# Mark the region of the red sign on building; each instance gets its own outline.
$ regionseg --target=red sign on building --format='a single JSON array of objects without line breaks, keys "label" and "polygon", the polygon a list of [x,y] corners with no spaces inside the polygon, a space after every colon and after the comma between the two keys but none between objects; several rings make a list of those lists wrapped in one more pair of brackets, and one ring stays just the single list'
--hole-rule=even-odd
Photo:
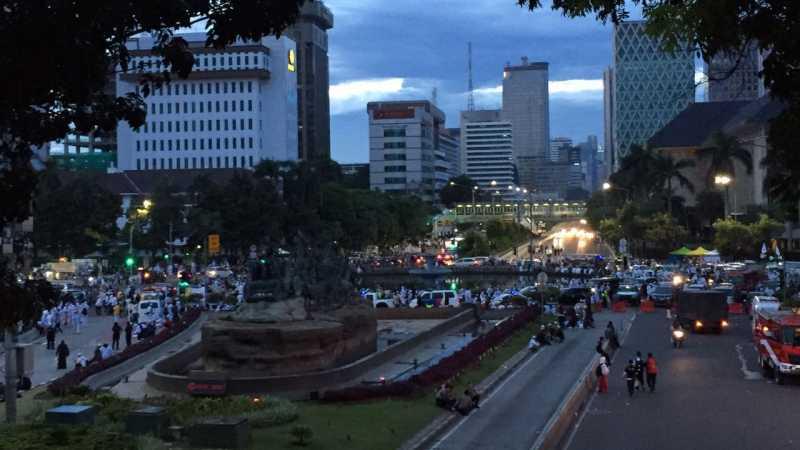
[{"label": "red sign on building", "polygon": [[406,109],[379,109],[373,111],[373,119],[377,120],[386,119],[409,119],[414,118],[415,114],[414,109],[410,108]]}]

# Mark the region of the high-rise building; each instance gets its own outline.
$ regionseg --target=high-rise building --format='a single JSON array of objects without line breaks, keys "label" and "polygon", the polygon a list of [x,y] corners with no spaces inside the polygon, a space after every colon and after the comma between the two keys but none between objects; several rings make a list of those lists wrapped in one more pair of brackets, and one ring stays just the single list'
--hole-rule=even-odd
[{"label": "high-rise building", "polygon": [[446,162],[446,173],[448,179],[460,175],[460,142],[461,128],[445,128],[441,130],[439,138],[439,146],[443,157]]},{"label": "high-rise building", "polygon": [[298,158],[308,160],[330,158],[330,117],[328,40],[327,31],[333,27],[333,15],[321,0],[304,2],[297,21],[290,30],[290,35],[296,43],[297,52],[296,56],[298,116]]},{"label": "high-rise building", "polygon": [[604,126],[604,158],[603,162],[607,172],[606,177],[615,165],[614,155],[614,102],[613,67],[608,67],[603,73],[603,82],[604,92],[603,96]]},{"label": "high-rise building", "polygon": [[761,56],[756,45],[751,43],[743,49],[742,53],[725,53],[716,55],[706,66],[706,74],[708,78],[708,100],[712,102],[723,101],[754,100],[764,94],[764,88],[763,81],[759,74],[762,69],[761,64]]},{"label": "high-rise building", "polygon": [[[525,56],[519,66],[505,66],[503,77],[503,103],[502,107],[503,119],[510,122],[513,126],[513,149],[515,158],[526,157],[547,157],[550,149],[549,126],[549,87],[548,62],[529,62]],[[531,186],[534,181],[522,175],[518,182],[524,186]]]},{"label": "high-rise building", "polygon": [[645,34],[645,21],[622,22],[614,27],[613,48],[614,61],[613,72],[612,116],[613,130],[614,159],[615,169],[619,164],[620,158],[628,154],[630,146],[635,144],[644,145],[649,138],[694,100],[695,91],[694,80],[694,55],[688,45],[669,52],[664,50],[660,41]]},{"label": "high-rise building", "polygon": [[573,142],[571,138],[565,137],[557,137],[550,140],[549,153],[548,157],[550,161],[556,162],[562,160],[562,158],[566,158],[568,150],[573,146]]},{"label": "high-rise building", "polygon": [[589,135],[585,143],[584,141],[577,146],[580,150],[580,164],[584,182],[582,188],[589,192],[594,192],[598,187],[599,183],[598,172],[598,167],[602,164],[598,157],[598,143],[596,135]]},{"label": "high-rise building", "polygon": [[437,175],[437,166],[441,172],[445,163],[437,161],[440,133],[445,121],[445,114],[428,100],[420,101],[404,101],[370,102],[367,107],[369,119],[370,165],[370,188],[388,192],[398,192],[413,193],[426,200],[434,200],[437,183],[437,178],[441,178],[445,175]]},{"label": "high-rise building", "polygon": [[[206,33],[183,34],[195,55],[195,67],[187,79],[177,79],[159,88],[154,88],[145,100],[147,111],[146,124],[138,130],[131,129],[126,122],[120,122],[117,129],[118,155],[118,168],[122,170],[151,170],[229,168],[251,168],[263,159],[292,160],[297,159],[297,90],[294,59],[295,43],[287,38],[268,37],[256,42],[240,42],[223,49],[206,48]],[[138,82],[143,73],[164,71],[162,59],[151,53],[153,40],[149,35],[129,40],[127,46],[132,58],[130,72],[117,74],[117,96],[140,90]]]},{"label": "high-rise building", "polygon": [[483,190],[498,190],[511,184],[516,184],[516,172],[513,148],[513,140],[512,125],[510,121],[503,118],[500,110],[481,110],[477,111],[463,111],[460,116],[461,146],[461,166],[460,173],[469,177]]}]

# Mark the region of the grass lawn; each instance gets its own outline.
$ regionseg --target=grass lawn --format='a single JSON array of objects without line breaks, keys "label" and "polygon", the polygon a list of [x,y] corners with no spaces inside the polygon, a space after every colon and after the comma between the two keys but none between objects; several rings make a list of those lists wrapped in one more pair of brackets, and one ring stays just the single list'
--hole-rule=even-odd
[{"label": "grass lawn", "polygon": [[[353,403],[328,404],[317,402],[298,402],[299,420],[286,425],[252,430],[252,448],[289,449],[301,448],[292,444],[291,429],[297,425],[307,425],[313,430],[313,437],[306,449],[336,449],[340,448],[369,450],[396,449],[443,411],[434,404],[434,387],[426,395],[411,399],[395,399]],[[496,370],[512,356],[526,347],[530,337],[539,326],[540,322],[530,324],[513,334],[506,342],[462,374],[455,382],[455,393],[469,384],[477,384]]]}]

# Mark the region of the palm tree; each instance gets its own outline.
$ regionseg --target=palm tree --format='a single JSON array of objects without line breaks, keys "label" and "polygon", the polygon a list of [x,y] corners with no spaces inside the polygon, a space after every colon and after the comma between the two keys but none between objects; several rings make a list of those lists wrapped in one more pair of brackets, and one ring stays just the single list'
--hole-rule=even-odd
[{"label": "palm tree", "polygon": [[632,144],[629,149],[629,153],[621,159],[619,170],[613,174],[612,181],[617,185],[631,191],[631,194],[638,193],[642,194],[646,197],[650,197],[652,185],[650,174],[654,156],[652,150],[636,144]]},{"label": "palm tree", "polygon": [[739,161],[746,169],[748,174],[752,173],[753,167],[752,156],[750,152],[743,147],[736,137],[727,135],[719,131],[713,134],[710,145],[701,149],[698,155],[700,159],[706,160],[710,160],[709,169],[707,176],[707,183],[711,188],[715,176],[723,173],[735,178],[735,163]]},{"label": "palm tree", "polygon": [[678,181],[678,184],[693,193],[694,191],[694,185],[683,173],[684,170],[695,166],[695,162],[690,160],[682,160],[676,161],[670,156],[661,154],[657,154],[652,159],[650,172],[655,180],[658,180],[657,185],[662,186],[666,184],[665,194],[668,213],[672,218],[672,201],[673,187],[672,183],[673,179]]}]

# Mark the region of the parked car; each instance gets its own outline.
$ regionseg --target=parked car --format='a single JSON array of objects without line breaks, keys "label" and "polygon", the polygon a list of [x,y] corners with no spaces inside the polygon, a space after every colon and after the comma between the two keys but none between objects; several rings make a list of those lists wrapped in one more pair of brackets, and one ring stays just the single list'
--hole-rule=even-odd
[{"label": "parked car", "polygon": [[480,266],[484,264],[488,261],[488,257],[465,257],[463,258],[458,258],[453,265],[456,267],[473,267]]},{"label": "parked car", "polygon": [[427,307],[454,307],[459,306],[459,300],[456,291],[452,290],[436,290],[434,291],[425,291],[421,293],[417,299],[414,300],[410,306],[414,307],[418,305],[418,302]]},{"label": "parked car", "polygon": [[670,307],[672,303],[673,293],[674,288],[672,282],[661,282],[655,286],[655,288],[650,295],[650,297],[655,304],[655,305],[660,306]]},{"label": "parked car", "polygon": [[378,293],[374,292],[369,292],[364,295],[365,299],[369,302],[376,308],[393,308],[396,306],[392,298],[381,298]]},{"label": "parked car", "polygon": [[641,297],[638,285],[630,283],[621,283],[616,294],[616,300],[621,301],[626,301],[629,305],[634,305],[638,304],[641,299]]}]

